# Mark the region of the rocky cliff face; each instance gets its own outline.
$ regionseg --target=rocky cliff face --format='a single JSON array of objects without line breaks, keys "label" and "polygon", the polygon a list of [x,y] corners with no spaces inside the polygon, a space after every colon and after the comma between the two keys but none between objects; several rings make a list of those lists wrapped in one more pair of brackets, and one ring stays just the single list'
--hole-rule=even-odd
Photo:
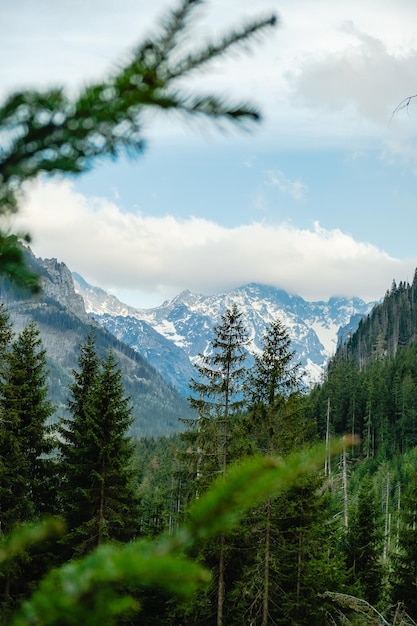
[{"label": "rocky cliff face", "polygon": [[85,322],[89,322],[89,317],[86,311],[82,296],[75,291],[73,278],[71,272],[63,262],[58,262],[57,259],[45,259],[41,261],[43,269],[42,288],[44,296],[52,299],[61,304],[74,314]]},{"label": "rocky cliff face", "polygon": [[68,389],[72,379],[72,370],[76,369],[80,345],[84,343],[89,333],[93,332],[96,339],[97,353],[103,358],[111,348],[121,366],[126,394],[131,400],[134,423],[130,432],[136,436],[154,436],[165,435],[180,430],[179,417],[189,417],[191,413],[187,402],[174,388],[168,385],[163,378],[142,356],[102,327],[87,314],[83,299],[74,289],[74,282],[70,271],[65,264],[54,259],[43,260],[36,258],[28,251],[28,261],[33,270],[41,276],[42,292],[37,297],[17,290],[9,284],[0,281],[0,300],[8,309],[15,333],[20,332],[29,322],[34,321],[40,330],[43,346],[46,350],[49,372],[50,398],[57,407],[56,418],[65,413],[69,395]]}]

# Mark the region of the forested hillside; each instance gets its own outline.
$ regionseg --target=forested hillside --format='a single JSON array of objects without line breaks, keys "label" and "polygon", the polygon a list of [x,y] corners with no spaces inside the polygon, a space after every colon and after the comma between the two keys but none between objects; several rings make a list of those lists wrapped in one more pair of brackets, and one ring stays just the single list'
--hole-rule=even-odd
[{"label": "forested hillside", "polygon": [[[325,380],[309,394],[309,415],[317,425],[318,436],[329,443],[333,438],[348,433],[357,435],[361,441],[340,459],[340,463],[327,463],[326,472],[334,489],[338,490],[344,502],[344,511],[347,536],[352,541],[350,561],[353,572],[382,590],[382,596],[387,603],[404,602],[410,619],[417,620],[417,604],[415,597],[417,528],[415,515],[417,462],[416,450],[417,442],[417,274],[411,285],[402,281],[398,286],[394,282],[383,299],[360,324],[356,332],[340,345],[335,356],[330,362]],[[360,552],[357,540],[364,541],[367,534],[367,550],[374,545],[373,557],[369,554],[363,563],[365,552]],[[399,623],[415,623],[397,617]]]},{"label": "forested hillside", "polygon": [[[214,626],[252,626],[417,625],[417,509],[415,285],[393,286],[383,303],[337,353],[322,384],[307,395],[287,329],[279,318],[270,321],[251,367],[245,362],[249,334],[237,304],[226,309],[212,331],[211,349],[200,355],[191,382],[191,413],[183,416],[183,433],[170,437],[133,440],[134,410],[143,410],[143,424],[158,413],[172,424],[173,413],[162,384],[139,355],[125,360],[131,353],[91,322],[79,325],[86,312],[56,260],[38,268],[26,263],[19,242],[26,237],[0,232],[0,273],[22,286],[44,289],[39,297],[13,296],[4,284],[0,316],[0,623],[13,626]],[[181,91],[190,74],[276,23],[275,16],[261,17],[197,49],[188,29],[191,11],[202,2],[185,0],[161,22],[154,36],[144,40],[110,78],[82,89],[72,98],[61,89],[31,90],[11,95],[1,108],[0,119],[5,145],[1,153],[0,209],[6,216],[17,209],[23,183],[45,172],[79,173],[88,170],[95,159],[143,151],[141,111],[148,106],[212,118],[217,121],[258,121],[259,111],[243,103],[229,105],[214,95]],[[49,385],[61,385],[64,377],[66,415],[56,424]],[[48,379],[48,355],[53,345],[59,348],[58,366],[66,365],[65,376]],[[139,382],[139,393],[133,398],[132,383]]]},{"label": "forested hillside", "polygon": [[48,368],[49,398],[56,409],[54,415],[56,420],[59,416],[65,415],[72,369],[76,366],[78,350],[90,332],[94,331],[98,353],[103,357],[111,347],[120,362],[124,375],[124,383],[126,390],[132,401],[134,421],[131,426],[131,433],[137,437],[144,436],[156,436],[177,432],[181,426],[178,418],[192,415],[187,402],[174,388],[167,384],[158,372],[139,354],[96,323],[87,315],[81,296],[75,293],[72,277],[66,265],[54,259],[44,260],[34,257],[30,250],[26,250],[25,255],[29,268],[40,276],[42,292],[35,297],[26,291],[21,291],[7,281],[0,281],[0,302],[6,305],[14,330],[17,334],[30,322],[35,322],[39,331],[45,348]]},{"label": "forested hillside", "polygon": [[[18,522],[39,520],[43,513],[62,515],[67,529],[57,528],[59,541],[51,539],[35,549],[28,547],[4,569],[4,587],[0,594],[0,608],[5,622],[52,564],[62,568],[49,573],[29,604],[21,606],[22,626],[46,604],[60,619],[38,623],[52,624],[76,623],[86,611],[105,616],[87,600],[91,592],[96,607],[114,606],[115,615],[126,612],[118,598],[128,592],[141,609],[138,618],[130,611],[129,623],[164,626],[230,624],[317,626],[340,624],[416,624],[417,614],[414,586],[417,568],[415,415],[412,397],[414,391],[415,343],[397,349],[394,356],[376,356],[360,367],[342,346],[329,366],[326,380],[307,395],[302,380],[302,372],[287,331],[279,319],[270,324],[263,338],[262,349],[249,368],[245,352],[249,337],[240,310],[234,305],[213,330],[212,351],[202,355],[191,382],[191,403],[197,417],[183,419],[183,432],[174,436],[134,441],[127,435],[133,411],[125,392],[124,377],[111,351],[101,357],[91,334],[82,346],[69,388],[68,415],[54,432],[50,427],[51,404],[47,401],[46,357],[34,322],[13,341],[6,313],[2,312],[0,334],[4,365],[0,382],[0,402],[11,419],[0,428],[3,449],[10,452],[0,468],[3,474],[0,502],[6,533]],[[347,431],[361,437],[341,446],[333,442]],[[394,288],[383,302],[392,313],[398,293]],[[71,621],[63,621],[60,603],[71,607]],[[90,571],[87,597],[83,589],[83,567]],[[320,452],[306,452],[318,438],[324,442]],[[185,572],[191,585],[181,600]],[[68,600],[67,576],[73,581],[72,601]],[[103,624],[126,623],[108,615]],[[373,312],[357,333],[374,321]],[[280,483],[280,470],[287,477]],[[31,376],[29,390],[24,383]]]},{"label": "forested hillside", "polygon": [[401,281],[398,286],[393,282],[391,289],[387,291],[385,297],[381,303],[373,308],[370,314],[361,320],[357,331],[347,339],[344,345],[339,346],[336,358],[351,358],[361,367],[376,359],[395,356],[399,348],[410,346],[417,337],[417,270],[411,284]]},{"label": "forested hillside", "polygon": [[312,416],[317,422],[320,435],[325,437],[329,412],[329,428],[333,434],[355,433],[361,437],[361,453],[371,459],[389,459],[414,447],[417,443],[417,275],[411,285],[401,282],[398,286],[394,283],[381,304],[377,305],[368,316],[361,321],[357,330],[344,344],[339,346],[335,356],[330,362],[325,382],[314,389],[311,395]]},{"label": "forested hillside", "polygon": [[[330,453],[323,458],[322,471],[308,481],[300,481],[285,494],[270,499],[244,519],[235,533],[201,547],[198,553],[215,575],[212,587],[187,607],[189,624],[212,624],[219,615],[225,624],[312,624],[416,624],[417,616],[415,585],[417,566],[416,480],[417,470],[417,354],[416,283],[393,285],[381,304],[376,307],[332,359],[324,381],[305,396],[297,390],[298,368],[284,327],[272,324],[254,369],[242,369],[241,350],[247,339],[238,314],[230,312],[229,322],[233,340],[228,344],[224,326],[218,327],[214,342],[217,358],[206,357],[199,369],[200,378],[192,384],[200,419],[187,425],[185,433],[177,441],[142,442],[146,470],[142,477],[142,489],[157,482],[157,497],[152,501],[147,495],[146,516],[151,529],[175,526],[187,502],[206,489],[216,475],[238,459],[256,452],[285,455],[319,438]],[[355,443],[335,459],[330,454],[332,441],[347,434],[356,435]],[[158,624],[181,624],[181,610],[176,618],[167,616],[167,606],[150,604]],[[244,401],[234,393],[242,380],[247,391]],[[223,372],[222,385],[217,384],[218,371]]]}]

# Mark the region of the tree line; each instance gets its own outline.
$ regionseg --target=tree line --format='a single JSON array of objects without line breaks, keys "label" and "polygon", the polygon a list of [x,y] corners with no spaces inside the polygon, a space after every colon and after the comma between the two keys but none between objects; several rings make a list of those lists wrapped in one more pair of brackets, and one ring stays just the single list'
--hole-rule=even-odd
[{"label": "tree line", "polygon": [[[358,436],[359,441],[327,474],[341,494],[347,513],[346,522],[357,537],[361,536],[356,521],[348,519],[350,514],[363,519],[362,529],[372,519],[372,527],[363,536],[369,534],[367,546],[375,546],[377,558],[373,567],[360,565],[366,551],[360,553],[358,547],[351,549],[350,562],[356,573],[363,568],[362,579],[374,577],[374,584],[385,604],[395,606],[403,602],[412,620],[417,621],[417,605],[414,592],[417,560],[414,546],[417,540],[415,519],[417,422],[416,406],[417,390],[417,344],[416,333],[417,273],[411,284],[402,282],[398,285],[394,282],[383,299],[359,325],[358,330],[339,347],[329,364],[324,380],[310,392],[308,414],[316,424],[319,437],[328,440],[348,433]],[[374,511],[371,516],[369,506]]]},{"label": "tree line", "polygon": [[[64,520],[55,537],[48,535],[43,540],[22,549],[1,568],[0,605],[3,623],[14,622],[15,609],[28,607],[27,598],[60,570],[80,564],[106,546],[131,546],[138,539],[159,537],[165,529],[161,502],[158,521],[149,503],[155,485],[145,488],[134,463],[140,464],[132,439],[127,434],[131,421],[131,408],[124,392],[121,374],[112,351],[103,359],[98,358],[92,334],[83,343],[68,392],[68,416],[53,425],[50,420],[54,409],[48,397],[46,357],[36,325],[32,322],[15,339],[5,306],[0,309],[1,362],[0,381],[1,438],[0,491],[1,528],[5,547],[18,529],[52,514]],[[177,438],[174,472],[167,472],[172,480],[183,480],[177,491],[176,515],[171,515],[168,533],[175,543],[194,505],[204,501],[204,495],[219,476],[224,482],[232,461],[289,453],[305,440],[298,363],[294,363],[287,332],[277,320],[265,336],[264,350],[249,373],[245,367],[247,335],[242,325],[241,314],[236,307],[226,311],[219,326],[214,329],[213,354],[202,356],[192,387],[191,403],[198,415]],[[224,521],[213,534],[202,527],[200,540],[190,550],[191,556],[214,574],[210,584],[183,603],[176,603],[155,585],[145,590],[140,580],[129,589],[143,608],[138,622],[132,616],[129,623],[223,623],[237,623],[248,616],[262,625],[280,617],[280,623],[311,621],[322,610],[310,586],[314,578],[312,568],[324,537],[316,516],[323,517],[325,499],[318,497],[316,479],[304,480],[286,496],[273,494],[257,506],[239,504],[241,510],[250,509],[240,525],[230,533]],[[90,606],[83,623],[100,613],[105,609]],[[277,547],[285,536],[286,552],[277,557]],[[283,519],[282,509],[290,506],[292,517]],[[54,623],[47,613],[44,617],[45,623]],[[149,524],[149,514],[154,515],[154,524]],[[58,624],[67,623],[61,614]],[[251,495],[252,504],[260,496]],[[253,536],[262,539],[254,544]],[[296,529],[290,520],[297,520]]]},{"label": "tree line", "polygon": [[[292,350],[288,333],[279,320],[271,324],[264,336],[262,350],[255,358],[255,365],[247,370],[245,354],[248,338],[238,309],[234,307],[225,313],[220,324],[214,329],[213,352],[200,356],[191,388],[190,402],[197,412],[195,420],[184,420],[186,428],[173,442],[174,456],[165,467],[166,479],[159,473],[159,501],[157,518],[172,527],[173,516],[187,515],[187,503],[199,498],[217,477],[226,474],[228,466],[253,455],[278,455],[282,458],[320,439],[330,451],[331,441],[346,434],[357,435],[351,448],[347,446],[336,460],[325,454],[321,471],[299,481],[284,493],[275,494],[245,516],[232,535],[222,535],[199,547],[195,555],[210,567],[214,577],[210,587],[199,594],[178,615],[159,602],[158,624],[228,624],[322,624],[415,623],[417,612],[414,590],[417,561],[414,546],[417,539],[414,509],[416,460],[413,439],[403,448],[377,448],[375,407],[368,425],[352,384],[352,363],[339,357],[330,365],[324,383],[306,394],[299,365]],[[165,440],[160,451],[153,444],[147,477],[150,482],[167,457]],[[382,376],[374,395],[381,401],[390,393],[390,378]],[[363,376],[369,381],[375,368],[375,363],[363,369]],[[402,361],[410,357],[404,348],[396,356]],[[168,508],[161,507],[161,492],[167,496]],[[385,360],[377,365],[390,367],[389,360]],[[355,405],[356,411],[354,421],[350,411]]]},{"label": "tree line", "polygon": [[105,541],[128,541],[138,534],[138,498],[132,461],[134,446],[127,432],[132,420],[129,400],[125,396],[120,370],[112,351],[102,360],[97,355],[92,334],[81,347],[77,370],[73,370],[73,378],[69,391],[68,406],[69,416],[54,424],[49,421],[55,410],[48,398],[46,352],[42,347],[39,331],[32,321],[15,339],[7,311],[3,305],[0,309],[0,409],[2,418],[0,428],[0,523],[3,537],[8,535],[18,526],[39,520],[46,515],[62,515],[66,532],[55,542],[49,541],[36,548],[37,553],[25,552],[2,572],[0,598],[3,616],[8,615],[27,595],[31,588],[48,569],[74,558],[83,556]]},{"label": "tree line", "polygon": [[[330,366],[325,382],[306,397],[298,387],[298,374],[286,333],[277,321],[267,333],[263,349],[250,373],[244,363],[245,334],[238,309],[227,311],[215,331],[212,356],[202,356],[192,386],[191,402],[198,416],[185,424],[184,437],[138,444],[139,459],[125,430],[130,420],[129,406],[113,354],[98,360],[92,336],[83,344],[68,396],[69,416],[52,428],[45,373],[45,355],[34,323],[14,339],[4,308],[0,316],[0,601],[3,624],[50,626],[112,626],[117,623],[174,625],[211,624],[414,624],[417,619],[415,588],[417,567],[416,542],[415,369],[413,346],[402,348],[415,338],[415,280],[412,286],[394,284],[386,307],[372,312],[374,326],[352,337]],[[126,63],[109,78],[81,89],[77,98],[68,97],[61,88],[14,93],[0,106],[0,131],[4,140],[0,152],[0,273],[35,292],[41,288],[41,279],[26,263],[20,243],[30,241],[29,234],[11,232],[6,218],[17,209],[23,182],[46,172],[83,173],[102,157],[114,158],[122,152],[138,156],[144,147],[140,114],[150,107],[243,124],[261,119],[258,110],[244,103],[228,104],[215,95],[183,93],[181,81],[239,45],[244,45],[276,22],[275,16],[257,19],[216,41],[190,52],[188,30],[193,11],[202,0],[184,0],[162,20],[156,33],[137,46]],[[349,451],[333,437],[348,432],[362,435]],[[304,448],[317,438],[326,440],[324,448]],[[149,455],[152,472],[143,466]]]},{"label": "tree line", "polygon": [[[379,613],[388,624],[401,615],[412,622],[417,616],[412,584],[417,570],[415,515],[417,458],[412,450],[383,464],[372,458],[357,443],[334,459],[331,442],[327,442],[313,470],[292,479],[286,486],[244,496],[247,485],[240,481],[220,507],[214,505],[220,485],[223,490],[236,467],[244,473],[247,463],[278,464],[288,472],[294,455],[304,455],[320,435],[320,421],[311,417],[317,391],[305,393],[301,371],[285,327],[277,319],[266,329],[261,350],[250,369],[246,365],[247,333],[237,306],[227,309],[214,329],[212,351],[201,356],[190,384],[190,403],[196,411],[195,419],[184,420],[184,430],[172,438],[134,441],[128,434],[132,414],[118,365],[112,352],[99,359],[92,334],[82,346],[68,393],[68,415],[52,425],[53,407],[48,399],[46,357],[34,322],[14,337],[5,307],[0,312],[1,367],[0,372],[1,445],[0,482],[0,506],[4,551],[16,532],[51,515],[63,522],[41,540],[27,545],[1,566],[0,604],[3,622],[29,624],[31,620],[16,621],[16,610],[33,612],[41,590],[69,573],[74,586],[83,580],[83,567],[94,582],[94,593],[84,595],[76,612],[87,623],[122,623],[173,626],[199,624],[238,625],[370,623]],[[169,545],[178,558],[182,554],[210,572],[210,579],[180,600],[162,578],[145,582],[155,564],[155,551],[161,556]],[[109,563],[121,553],[144,545],[154,556],[139,579],[118,573],[117,582],[102,582],[113,571],[97,557],[110,548]],[[103,618],[111,593],[128,592],[141,613],[120,619],[121,608]],[[184,526],[198,523],[193,510],[202,506],[214,530],[198,529],[198,540],[184,541]],[[46,602],[41,623],[74,624],[74,615],[53,620],[51,607]],[[239,521],[231,527],[224,521],[233,505],[239,509]]]}]

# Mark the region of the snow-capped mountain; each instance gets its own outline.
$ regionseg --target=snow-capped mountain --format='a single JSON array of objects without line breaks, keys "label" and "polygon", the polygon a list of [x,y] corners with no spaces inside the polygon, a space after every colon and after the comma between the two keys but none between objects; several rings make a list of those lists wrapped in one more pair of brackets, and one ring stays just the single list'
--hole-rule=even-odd
[{"label": "snow-capped mountain", "polygon": [[313,383],[319,381],[329,357],[336,351],[338,333],[342,327],[368,313],[374,304],[355,298],[332,298],[327,301],[309,302],[298,296],[273,287],[256,284],[250,284],[222,294],[206,296],[185,291],[158,307],[150,309],[136,309],[123,304],[102,290],[89,285],[77,275],[74,275],[75,288],[83,297],[87,311],[101,324],[120,339],[144,355],[156,369],[183,394],[187,395],[189,378],[193,375],[192,363],[209,349],[213,334],[213,328],[219,321],[226,308],[235,304],[242,313],[243,321],[250,338],[249,350],[255,354],[260,348],[262,335],[266,326],[278,317],[285,326],[291,338],[293,348],[306,373],[306,383]]}]

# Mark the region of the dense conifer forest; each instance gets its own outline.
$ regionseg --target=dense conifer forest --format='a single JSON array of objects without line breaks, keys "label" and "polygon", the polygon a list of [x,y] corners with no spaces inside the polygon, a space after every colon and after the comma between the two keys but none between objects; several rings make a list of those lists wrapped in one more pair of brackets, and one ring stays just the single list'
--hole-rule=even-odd
[{"label": "dense conifer forest", "polygon": [[[181,435],[136,441],[129,433],[133,411],[119,365],[111,346],[105,355],[99,354],[93,334],[80,347],[78,363],[68,380],[67,412],[57,424],[50,424],[54,408],[48,394],[48,358],[36,326],[43,314],[15,335],[5,306],[0,307],[0,622],[17,626],[114,626],[120,624],[159,626],[330,626],[338,624],[400,626],[417,624],[417,343],[416,306],[417,278],[410,284],[395,285],[332,359],[322,383],[307,394],[285,327],[277,319],[266,332],[262,350],[249,370],[246,363],[247,334],[237,307],[226,310],[213,334],[212,353],[201,356],[190,386],[190,404],[197,412],[195,418],[185,419]],[[150,107],[241,124],[260,120],[258,109],[244,103],[229,104],[215,95],[184,93],[180,80],[277,23],[275,16],[259,18],[196,51],[188,49],[190,15],[200,1],[184,0],[161,23],[155,35],[141,44],[111,78],[83,88],[75,99],[58,89],[13,93],[0,108],[0,126],[6,141],[0,153],[0,213],[4,217],[17,210],[23,183],[44,172],[82,173],[96,160],[125,152],[134,155],[144,150],[140,112]],[[0,274],[21,286],[39,293],[42,277],[27,264],[21,245],[31,237],[2,227],[0,234]]]},{"label": "dense conifer forest", "polygon": [[[182,598],[162,580],[128,579],[111,584],[112,593],[129,593],[140,612],[123,618],[109,615],[103,623],[168,625],[197,624],[217,625],[412,624],[417,623],[416,578],[417,418],[415,409],[417,344],[412,331],[416,289],[414,284],[394,286],[331,360],[324,381],[306,394],[300,367],[284,326],[277,319],[264,335],[263,350],[249,369],[246,364],[247,334],[237,307],[228,308],[213,331],[213,353],[202,356],[190,385],[190,404],[196,411],[196,418],[183,420],[183,431],[171,437],[133,439],[128,435],[132,411],[123,384],[122,375],[111,349],[106,357],[98,357],[93,334],[80,348],[79,360],[68,389],[68,413],[57,426],[49,423],[54,408],[47,399],[47,357],[34,322],[15,337],[4,306],[0,318],[1,363],[0,384],[1,427],[0,506],[5,553],[17,529],[40,523],[46,518],[56,520],[42,541],[30,541],[2,564],[0,598],[2,623],[76,623],[73,618],[32,622],[28,616],[36,609],[36,595],[55,573],[86,563],[106,548],[122,551],[149,541],[151,546],[170,545],[210,573],[210,580]],[[193,512],[234,469],[253,460],[278,458],[289,464],[294,455],[303,454],[318,440],[324,443],[316,469],[291,481],[283,490],[269,490],[265,497],[241,504],[240,521],[230,528],[223,524],[180,549],[184,529],[193,519]],[[109,602],[101,594],[98,580],[90,602],[82,595],[82,610],[94,615]],[[335,456],[333,442],[349,434],[356,437]],[[356,349],[367,341],[371,354]]]}]

